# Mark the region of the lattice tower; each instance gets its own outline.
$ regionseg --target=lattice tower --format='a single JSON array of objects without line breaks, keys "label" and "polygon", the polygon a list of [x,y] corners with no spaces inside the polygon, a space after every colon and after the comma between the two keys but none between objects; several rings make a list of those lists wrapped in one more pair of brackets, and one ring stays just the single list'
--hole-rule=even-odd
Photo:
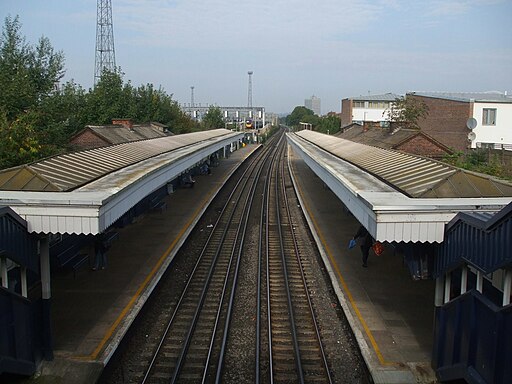
[{"label": "lattice tower", "polygon": [[253,71],[248,71],[249,78],[248,83],[248,108],[252,108],[253,103],[252,100],[252,79]]},{"label": "lattice tower", "polygon": [[100,79],[103,71],[106,70],[114,72],[116,68],[115,58],[114,41],[112,17],[112,7],[111,0],[97,0],[97,15],[96,38],[95,72],[94,81],[95,85]]},{"label": "lattice tower", "polygon": [[191,107],[194,107],[194,86],[189,87],[191,88]]}]

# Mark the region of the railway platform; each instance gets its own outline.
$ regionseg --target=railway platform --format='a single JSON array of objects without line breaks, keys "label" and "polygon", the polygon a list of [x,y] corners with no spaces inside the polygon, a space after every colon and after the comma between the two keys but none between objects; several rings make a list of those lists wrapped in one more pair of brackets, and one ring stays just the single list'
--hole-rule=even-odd
[{"label": "railway platform", "polygon": [[166,210],[152,210],[136,218],[133,223],[118,230],[118,237],[107,253],[107,267],[103,270],[82,269],[75,274],[57,271],[52,277],[52,326],[54,346],[54,361],[44,361],[39,372],[34,378],[22,381],[27,383],[88,384],[96,382],[105,366],[112,356],[124,335],[184,241],[210,202],[229,176],[245,158],[258,148],[256,144],[251,144],[239,149],[220,161],[219,165],[211,168],[211,174],[195,176],[194,188],[179,188],[165,198]]},{"label": "railway platform", "polygon": [[433,343],[434,299],[435,285],[433,280],[425,280],[413,281],[401,256],[388,247],[381,256],[376,256],[371,250],[367,268],[363,268],[361,253],[358,246],[350,250],[347,246],[359,227],[359,223],[346,209],[343,204],[300,158],[290,150],[289,155],[289,163],[302,206],[331,278],[335,290],[359,345],[364,359],[375,383],[397,384],[402,383],[437,383],[435,373],[430,365]]},{"label": "railway platform", "polygon": [[[165,198],[167,209],[160,211],[153,211],[139,217],[134,223],[119,230],[119,237],[108,252],[108,267],[101,271],[82,270],[74,277],[72,273],[52,276],[53,291],[52,314],[54,341],[54,360],[43,363],[39,376],[30,381],[38,383],[94,383],[98,378],[149,295],[180,246],[224,181],[243,159],[256,149],[256,145],[249,145],[235,152],[213,169],[211,175],[197,176],[194,188],[179,189]],[[435,376],[430,366],[432,343],[433,301],[434,288],[433,281],[412,281],[400,257],[388,249],[379,257],[371,255],[368,268],[362,268],[359,249],[348,250],[347,244],[358,228],[358,222],[343,207],[341,203],[300,158],[291,154],[290,161],[304,209],[309,219],[340,300],[373,378],[376,383],[435,383]]]}]

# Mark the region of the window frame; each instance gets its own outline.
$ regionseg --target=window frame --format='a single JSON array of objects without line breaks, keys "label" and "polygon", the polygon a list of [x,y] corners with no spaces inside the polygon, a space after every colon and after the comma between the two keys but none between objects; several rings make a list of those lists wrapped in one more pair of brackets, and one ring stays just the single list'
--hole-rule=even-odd
[{"label": "window frame", "polygon": [[496,126],[497,114],[497,108],[483,108],[482,113],[482,125],[485,126]]}]

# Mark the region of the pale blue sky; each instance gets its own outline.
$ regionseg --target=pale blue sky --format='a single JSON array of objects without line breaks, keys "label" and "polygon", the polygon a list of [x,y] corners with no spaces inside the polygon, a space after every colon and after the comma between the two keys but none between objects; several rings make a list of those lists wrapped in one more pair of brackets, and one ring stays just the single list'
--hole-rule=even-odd
[{"label": "pale blue sky", "polygon": [[[247,105],[248,69],[253,71],[253,105],[264,106],[271,112],[288,112],[312,95],[322,98],[322,113],[340,110],[341,98],[390,92],[401,94],[410,91],[512,91],[512,0],[318,0],[261,0],[257,1],[239,0],[112,0],[116,61],[133,85],[150,83],[161,86],[179,102],[190,103],[190,85],[195,86],[195,102],[223,105]],[[93,86],[96,22],[96,0],[0,0],[0,14],[3,26],[5,17],[19,15],[23,33],[29,42],[34,43],[43,35],[49,38],[56,49],[64,52],[66,60],[66,79],[73,79],[86,88]]]}]

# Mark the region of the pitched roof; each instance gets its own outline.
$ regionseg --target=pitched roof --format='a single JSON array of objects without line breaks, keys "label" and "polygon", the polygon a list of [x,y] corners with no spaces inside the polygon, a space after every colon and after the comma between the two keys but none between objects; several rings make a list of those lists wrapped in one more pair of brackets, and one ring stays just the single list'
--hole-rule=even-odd
[{"label": "pitched roof", "polygon": [[125,143],[59,155],[36,162],[0,171],[0,190],[19,191],[70,191],[108,174],[144,160],[199,142],[226,135],[232,134],[230,130],[222,129],[211,130]]},{"label": "pitched roof", "polygon": [[370,127],[369,129],[365,130],[364,127],[358,124],[352,124],[336,134],[334,136],[359,143],[372,146],[389,149],[397,149],[402,144],[412,139],[417,136],[422,136],[447,153],[452,153],[452,151],[447,147],[422,131],[414,129],[403,129],[403,128],[392,131],[388,129]]},{"label": "pitched roof", "polygon": [[504,197],[512,196],[512,183],[486,175],[460,169],[434,160],[397,151],[370,146],[304,129],[296,134],[319,146],[336,156],[364,170],[397,189],[408,196],[416,198],[447,198],[470,197]]},{"label": "pitched roof", "polygon": [[387,94],[376,95],[372,95],[353,97],[348,98],[348,99],[356,101],[393,101],[400,96],[396,94],[390,93],[385,93]]},{"label": "pitched roof", "polygon": [[90,125],[73,137],[79,136],[84,130],[89,130],[103,139],[110,144],[117,144],[134,141],[168,136],[173,134],[166,131],[165,126],[152,123],[151,124],[141,125],[134,125],[131,129],[121,125],[92,126]]},{"label": "pitched roof", "polygon": [[508,103],[512,103],[512,97],[506,95],[502,93],[495,91],[488,92],[410,92],[406,95],[413,95],[425,97],[443,99],[455,101],[466,102],[474,101],[477,102],[493,102]]}]

